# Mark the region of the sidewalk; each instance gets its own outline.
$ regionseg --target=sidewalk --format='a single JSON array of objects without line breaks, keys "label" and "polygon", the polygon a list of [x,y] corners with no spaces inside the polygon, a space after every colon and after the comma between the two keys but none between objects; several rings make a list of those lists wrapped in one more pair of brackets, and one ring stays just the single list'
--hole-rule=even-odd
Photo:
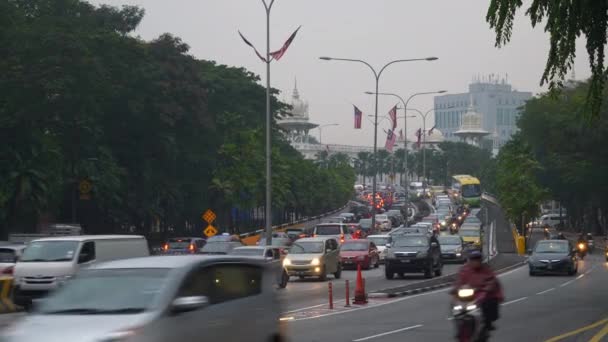
[{"label": "sidewalk", "polygon": [[5,328],[9,325],[21,318],[25,317],[25,313],[8,313],[6,314],[0,314],[0,330],[4,329]]}]

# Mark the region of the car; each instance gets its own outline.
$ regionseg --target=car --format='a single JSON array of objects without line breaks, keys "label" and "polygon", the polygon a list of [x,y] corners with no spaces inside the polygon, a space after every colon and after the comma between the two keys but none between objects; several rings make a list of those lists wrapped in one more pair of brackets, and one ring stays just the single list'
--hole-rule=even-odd
[{"label": "car", "polygon": [[350,213],[342,213],[341,212],[340,217],[343,217],[345,219],[345,223],[351,223],[355,222],[355,215],[356,214],[348,212]]},{"label": "car", "polygon": [[313,230],[313,237],[321,236],[324,237],[332,237],[336,239],[339,243],[343,243],[350,235],[348,231],[348,225],[341,223],[322,223],[315,226]]},{"label": "car", "polygon": [[200,251],[201,254],[217,255],[228,254],[235,248],[238,247],[243,246],[243,244],[239,239],[235,239],[231,236],[215,236],[208,239],[207,242]]},{"label": "car", "polygon": [[471,228],[461,227],[458,231],[458,235],[463,239],[466,248],[471,249],[482,249],[481,242],[481,231],[475,228]]},{"label": "car", "polygon": [[293,241],[303,237],[307,237],[306,234],[302,228],[287,228],[285,231],[285,232],[289,238]]},{"label": "car", "polygon": [[344,217],[338,216],[340,217],[334,217],[328,218],[324,220],[324,223],[346,223],[347,219]]},{"label": "car", "polygon": [[387,231],[391,229],[392,227],[392,223],[388,216],[389,215],[382,214],[378,214],[375,216],[375,220],[380,224],[380,229],[384,231]]},{"label": "car", "polygon": [[[286,232],[275,232],[273,233],[272,234],[271,245],[281,249],[283,251],[289,249],[289,248],[293,242],[293,241]],[[262,236],[255,245],[263,246],[267,243],[264,236]]]},{"label": "car", "polygon": [[49,237],[31,241],[24,250],[22,256],[15,265],[13,274],[14,278],[13,299],[14,303],[27,309],[32,307],[33,300],[39,299],[45,296],[50,292],[60,287],[73,277],[79,269],[90,267],[96,263],[115,260],[150,256],[150,251],[146,237],[134,235],[80,235],[76,236]]},{"label": "car", "polygon": [[305,238],[300,239],[293,244],[288,254],[283,261],[283,265],[289,276],[296,276],[303,280],[306,277],[317,277],[322,281],[326,280],[328,274],[333,274],[335,279],[341,278],[342,267],[339,256],[340,248],[336,238],[324,236],[323,237]]},{"label": "car", "polygon": [[378,222],[376,222],[376,229],[372,229],[372,219],[361,219],[359,222],[359,224],[363,230],[367,231],[368,232],[374,232],[379,231],[379,226],[380,226]]},{"label": "car", "polygon": [[168,255],[186,254],[190,254],[199,253],[201,248],[206,244],[206,240],[202,238],[190,237],[183,237],[179,238],[169,238],[162,248],[162,253]]},{"label": "car", "polygon": [[401,276],[405,273],[423,273],[426,278],[431,278],[442,274],[443,265],[441,257],[440,245],[435,237],[424,234],[408,234],[404,235],[393,236],[385,261],[385,275],[386,279],[393,279],[395,272]]},{"label": "car", "polygon": [[394,236],[408,234],[428,234],[428,232],[425,227],[412,227],[404,228],[406,227],[401,227],[399,228],[393,229],[392,231],[387,234],[390,236]]},{"label": "car", "polygon": [[464,242],[460,236],[456,235],[442,235],[438,237],[438,239],[440,245],[441,255],[443,262],[446,263],[450,261],[461,263],[464,263],[466,260],[464,248]]},{"label": "car", "polygon": [[549,273],[564,273],[570,275],[575,275],[578,271],[578,260],[576,250],[570,241],[566,240],[540,240],[537,243],[528,261],[529,271],[530,276]]},{"label": "car", "polygon": [[25,244],[9,244],[5,245],[0,245],[0,275],[12,275],[14,271],[14,267],[21,256],[26,246]]},{"label": "car", "polygon": [[386,212],[386,214],[392,221],[392,226],[399,226],[405,222],[403,221],[405,221],[400,209],[391,209]]},{"label": "car", "polygon": [[384,234],[385,235],[381,235],[377,234],[379,235],[370,235],[366,238],[375,244],[379,254],[379,259],[380,263],[384,263],[386,256],[387,251],[388,251],[386,246],[391,240],[391,239],[390,235]]},{"label": "car", "polygon": [[286,288],[289,278],[286,272],[282,266],[282,261],[286,253],[283,249],[272,246],[242,246],[234,248],[230,251],[229,255],[243,256],[247,256],[260,258],[267,262],[272,263],[276,263],[281,266],[276,269],[278,270],[277,277],[277,283],[280,288]]},{"label": "car", "polygon": [[365,239],[359,239],[357,240],[353,240],[343,243],[340,248],[340,258],[342,267],[345,268],[351,267],[355,268],[359,265],[364,269],[369,270],[371,267],[378,268],[380,264],[380,255],[378,249],[373,241]]},{"label": "car", "polygon": [[[137,258],[96,264],[79,271],[76,276],[39,304],[34,312],[0,333],[0,340],[10,342],[61,341],[68,342],[124,341],[135,342],[152,342],[200,340],[201,334],[207,339],[233,341],[271,341],[284,340],[280,318],[281,308],[273,282],[265,280],[275,276],[274,266],[254,258],[227,256],[178,255]],[[265,309],[263,315],[258,314],[261,307]]]}]

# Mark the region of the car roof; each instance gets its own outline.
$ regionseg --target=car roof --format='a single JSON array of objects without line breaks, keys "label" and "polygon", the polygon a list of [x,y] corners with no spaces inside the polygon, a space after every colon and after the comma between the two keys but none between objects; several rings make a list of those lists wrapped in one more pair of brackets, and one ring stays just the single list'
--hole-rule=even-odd
[{"label": "car roof", "polygon": [[391,235],[383,234],[377,234],[375,235],[368,235],[367,238],[380,237],[385,238],[389,238],[390,236]]},{"label": "car roof", "polygon": [[346,240],[342,243],[344,244],[349,243],[354,243],[361,242],[368,243],[371,241],[367,239],[349,239],[351,240]]},{"label": "car roof", "polygon": [[86,269],[116,269],[139,268],[178,268],[185,267],[205,261],[233,261],[256,260],[237,256],[221,255],[174,255],[170,256],[153,256],[118,260],[93,264]]},{"label": "car roof", "polygon": [[429,237],[428,235],[419,233],[411,233],[409,234],[403,234],[395,235],[395,237],[423,237],[428,239]]},{"label": "car roof", "polygon": [[251,250],[263,250],[267,248],[277,248],[273,246],[240,246],[233,249],[237,250],[236,249],[242,250],[246,249]]},{"label": "car roof", "polygon": [[169,242],[171,240],[190,240],[203,239],[200,237],[171,237],[173,238],[168,238]]},{"label": "car roof", "polygon": [[318,237],[302,238],[296,241],[295,243],[304,242],[325,242],[325,241],[330,239],[334,240],[336,239],[330,236],[325,236],[327,237]]},{"label": "car roof", "polygon": [[566,243],[570,242],[568,240],[558,239],[549,239],[547,240],[539,240],[538,243]]},{"label": "car roof", "polygon": [[130,239],[145,239],[144,236],[138,235],[78,235],[76,236],[62,236],[50,237],[33,240],[32,242],[45,241],[77,241],[98,240],[107,240]]}]

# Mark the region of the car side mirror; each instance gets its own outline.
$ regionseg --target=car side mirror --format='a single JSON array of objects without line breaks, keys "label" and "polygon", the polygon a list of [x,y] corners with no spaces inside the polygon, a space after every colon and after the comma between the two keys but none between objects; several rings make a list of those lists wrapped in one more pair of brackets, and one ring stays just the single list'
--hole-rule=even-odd
[{"label": "car side mirror", "polygon": [[209,301],[208,297],[204,296],[188,296],[186,297],[180,297],[175,299],[172,303],[171,307],[171,311],[176,314],[198,310],[203,308],[209,305]]}]

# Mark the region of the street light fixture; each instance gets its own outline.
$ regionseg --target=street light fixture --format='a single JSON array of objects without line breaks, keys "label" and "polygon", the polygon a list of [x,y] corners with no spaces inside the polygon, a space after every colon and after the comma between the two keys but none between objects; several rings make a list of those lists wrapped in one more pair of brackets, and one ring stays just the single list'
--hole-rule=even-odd
[{"label": "street light fixture", "polygon": [[319,144],[322,144],[322,128],[326,127],[335,126],[339,126],[339,124],[335,123],[331,124],[321,125],[317,127],[319,130]]},{"label": "street light fixture", "polygon": [[410,59],[400,59],[391,61],[387,63],[377,72],[372,65],[365,61],[359,59],[337,58],[324,56],[318,58],[325,61],[340,61],[361,63],[367,66],[373,73],[375,80],[375,98],[374,121],[374,143],[373,147],[374,163],[374,168],[372,190],[372,201],[373,205],[372,216],[372,227],[375,227],[376,200],[377,186],[376,182],[378,166],[377,149],[377,139],[378,117],[378,103],[379,81],[382,74],[390,65],[403,62],[424,61],[434,61],[438,59],[438,57],[430,56],[430,57]]},{"label": "street light fixture", "polygon": [[[447,90],[441,90],[437,91],[423,92],[418,92],[411,95],[405,100],[397,94],[393,93],[375,93],[370,91],[366,91],[365,94],[372,95],[376,95],[391,96],[398,98],[402,103],[404,107],[404,111],[405,115],[404,120],[404,128],[405,136],[403,144],[404,144],[404,166],[405,176],[406,202],[406,207],[409,213],[409,191],[408,168],[408,159],[407,136],[407,117],[413,117],[411,116],[407,116],[407,106],[410,100],[415,97],[421,95],[442,94],[447,92]],[[406,219],[406,228],[407,226],[407,217]]]},{"label": "street light fixture", "polygon": [[[423,125],[422,134],[423,139],[422,143],[423,155],[423,182],[426,178],[427,180],[426,173],[426,121],[427,115],[431,112],[435,110],[435,108],[432,108],[427,111],[423,114],[420,110],[411,108],[412,109],[407,109],[416,112],[422,117],[423,121]],[[426,192],[426,183],[424,183],[424,189]]]}]

